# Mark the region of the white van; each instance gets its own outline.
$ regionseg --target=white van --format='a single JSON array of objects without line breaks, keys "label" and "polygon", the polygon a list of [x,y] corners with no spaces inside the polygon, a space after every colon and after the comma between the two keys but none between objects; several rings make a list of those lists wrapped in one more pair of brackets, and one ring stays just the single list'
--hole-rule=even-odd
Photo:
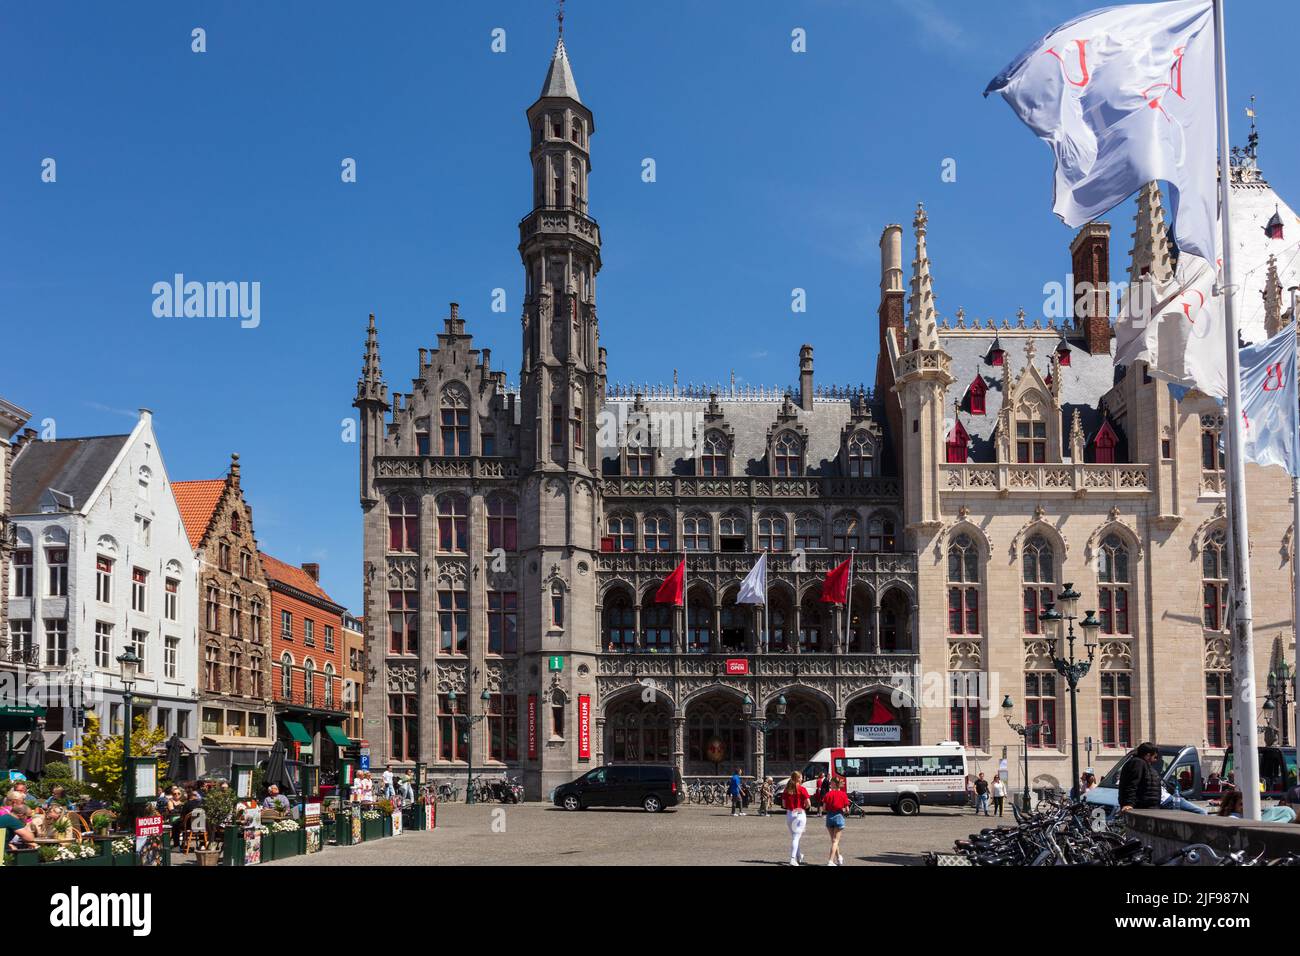
[{"label": "white van", "polygon": [[[964,805],[967,801],[965,782],[968,773],[964,746],[954,742],[942,742],[932,746],[908,747],[892,746],[825,748],[815,754],[803,771],[803,786],[810,796],[814,795],[817,773],[832,773],[845,779],[847,792],[853,801],[862,806],[888,806],[898,815],[916,815],[922,805]],[[777,794],[785,787],[786,779],[778,783]]]}]

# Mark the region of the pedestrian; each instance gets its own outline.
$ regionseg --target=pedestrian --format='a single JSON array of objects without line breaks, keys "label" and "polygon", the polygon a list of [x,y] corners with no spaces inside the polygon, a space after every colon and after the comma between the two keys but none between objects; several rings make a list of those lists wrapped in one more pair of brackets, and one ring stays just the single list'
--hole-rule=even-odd
[{"label": "pedestrian", "polygon": [[813,812],[820,815],[822,802],[826,794],[829,787],[829,782],[826,774],[823,770],[816,775],[816,784],[812,800]]},{"label": "pedestrian", "polygon": [[382,774],[383,796],[391,801],[394,795],[394,776],[392,772],[391,766],[387,766]]},{"label": "pedestrian", "polygon": [[826,795],[822,802],[825,815],[825,823],[831,842],[828,866],[841,866],[845,863],[839,847],[846,823],[845,812],[849,805],[849,799],[844,787],[844,779],[836,777],[830,781]]},{"label": "pedestrian", "polygon": [[1001,775],[999,773],[994,779],[992,783],[992,795],[995,813],[1001,818],[1004,814],[1004,806],[1006,794],[1006,785]]},{"label": "pedestrian", "polygon": [[732,807],[731,812],[732,816],[742,816],[746,815],[743,807],[743,786],[740,768],[737,768],[734,772],[730,779],[729,786],[729,794],[731,798]]},{"label": "pedestrian", "polygon": [[769,809],[774,793],[774,782],[772,776],[766,776],[759,789],[759,810],[758,815],[764,817],[769,816]]},{"label": "pedestrian", "polygon": [[989,783],[985,779],[984,774],[980,771],[974,784],[976,798],[975,815],[978,815],[982,811],[986,817],[989,816],[988,802],[989,792]]},{"label": "pedestrian", "polygon": [[1244,796],[1240,790],[1232,790],[1224,793],[1220,801],[1217,815],[1223,817],[1241,818],[1244,811]]},{"label": "pedestrian", "polygon": [[415,796],[413,787],[409,777],[405,776],[401,778],[401,789],[403,805],[413,805],[415,802]]},{"label": "pedestrian", "polygon": [[782,804],[786,812],[787,825],[791,838],[789,865],[798,866],[804,859],[799,847],[807,822],[807,814],[810,804],[809,796],[802,785],[803,780],[801,772],[794,771],[788,780],[781,797]]},{"label": "pedestrian", "polygon": [[1122,768],[1118,783],[1118,800],[1121,811],[1133,809],[1159,809],[1164,791],[1159,771],[1154,767],[1159,758],[1159,749],[1151,742],[1144,742],[1136,748],[1133,755]]}]

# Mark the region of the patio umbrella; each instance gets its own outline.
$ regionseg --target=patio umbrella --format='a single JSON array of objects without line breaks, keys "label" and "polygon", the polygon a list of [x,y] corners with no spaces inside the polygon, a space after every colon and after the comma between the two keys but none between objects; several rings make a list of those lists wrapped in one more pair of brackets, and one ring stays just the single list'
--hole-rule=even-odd
[{"label": "patio umbrella", "polygon": [[165,758],[166,762],[165,775],[166,779],[174,782],[181,776],[182,744],[178,734],[173,734],[167,741],[165,745]]},{"label": "patio umbrella", "polygon": [[282,794],[290,794],[295,793],[293,782],[287,771],[285,747],[282,741],[277,740],[272,749],[267,764],[264,781],[264,786],[268,787],[274,784],[278,786]]},{"label": "patio umbrella", "polygon": [[28,744],[18,769],[30,779],[38,779],[43,773],[46,763],[44,734],[38,730],[32,732],[29,737]]}]

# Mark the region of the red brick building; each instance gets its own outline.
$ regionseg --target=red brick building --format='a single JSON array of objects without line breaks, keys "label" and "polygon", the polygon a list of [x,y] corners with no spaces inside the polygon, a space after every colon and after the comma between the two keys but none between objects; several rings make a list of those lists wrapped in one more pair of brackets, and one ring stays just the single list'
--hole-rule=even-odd
[{"label": "red brick building", "polygon": [[319,564],[309,563],[295,568],[262,552],[261,559],[271,593],[272,684],[278,736],[299,760],[319,764],[327,770],[337,767],[340,748],[350,744],[343,725],[349,715],[343,693],[346,647],[342,617],[347,611],[319,586]]}]

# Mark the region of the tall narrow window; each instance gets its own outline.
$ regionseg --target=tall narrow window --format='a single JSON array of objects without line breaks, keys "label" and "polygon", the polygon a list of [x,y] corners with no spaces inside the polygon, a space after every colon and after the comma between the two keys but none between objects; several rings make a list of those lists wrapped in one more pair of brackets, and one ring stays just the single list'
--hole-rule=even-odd
[{"label": "tall narrow window", "polygon": [[896,527],[894,519],[886,515],[877,514],[872,516],[869,522],[868,535],[868,551],[872,553],[893,553],[897,550]]},{"label": "tall narrow window", "polygon": [[1231,735],[1232,719],[1232,691],[1231,674],[1227,671],[1208,671],[1206,675],[1206,739],[1209,746],[1215,748],[1223,748],[1228,746]]},{"label": "tall narrow window", "polygon": [[782,433],[777,439],[773,449],[774,474],[778,477],[794,477],[802,475],[802,441],[793,433],[788,431]]},{"label": "tall narrow window", "polygon": [[853,514],[844,513],[834,517],[832,528],[833,550],[840,552],[861,551],[861,540],[858,517]]},{"label": "tall narrow window", "polygon": [[[467,726],[457,719],[456,712],[451,703],[450,695],[439,694],[437,698],[438,708],[439,756],[442,761],[457,761],[463,759],[462,755],[468,742],[467,733],[463,736],[462,728]],[[390,712],[392,707],[390,700]]]},{"label": "tall narrow window", "polygon": [[673,550],[673,538],[670,518],[665,515],[658,514],[647,516],[643,521],[643,547],[645,551],[660,552],[667,552]]},{"label": "tall narrow window", "polygon": [[174,622],[178,621],[178,604],[180,581],[174,578],[166,578],[165,583],[165,616],[167,620]]},{"label": "tall narrow window", "polygon": [[418,624],[419,618],[418,591],[413,587],[409,589],[390,589],[388,593],[389,607],[390,654],[417,654],[419,646]]},{"label": "tall narrow window", "polygon": [[1208,471],[1217,471],[1225,468],[1225,454],[1221,447],[1220,441],[1221,433],[1217,424],[1207,424],[1208,418],[1202,418],[1202,469]]},{"label": "tall narrow window", "polygon": [[760,551],[782,552],[786,550],[787,540],[787,522],[783,516],[772,514],[760,516],[758,524],[758,546]]},{"label": "tall narrow window", "polygon": [[977,549],[971,538],[965,534],[959,534],[950,545],[948,551],[948,633],[978,635],[980,631],[980,621],[979,558]]},{"label": "tall narrow window", "polygon": [[390,745],[393,760],[403,762],[414,762],[419,759],[418,748],[418,700],[416,695],[404,694],[390,694],[389,701]]},{"label": "tall narrow window", "polygon": [[1103,747],[1126,748],[1132,747],[1131,722],[1131,673],[1124,671],[1107,672],[1103,671],[1100,676],[1101,727]]},{"label": "tall narrow window", "polygon": [[860,430],[854,432],[848,443],[848,471],[849,477],[859,478],[871,477],[875,474],[874,461],[875,444],[870,435],[865,431]]},{"label": "tall narrow window", "polygon": [[47,549],[46,553],[47,567],[47,595],[53,597],[66,597],[68,588],[68,553],[66,549]]},{"label": "tall narrow window", "polygon": [[981,690],[980,672],[959,671],[950,673],[950,738],[969,747],[978,746],[981,741]]},{"label": "tall narrow window", "polygon": [[107,669],[111,667],[113,640],[113,625],[105,622],[96,622],[95,629],[94,662],[96,668]]},{"label": "tall narrow window", "polygon": [[822,520],[814,515],[801,515],[796,518],[794,527],[795,539],[795,547],[807,550],[820,550],[822,546]]},{"label": "tall narrow window", "polygon": [[147,612],[147,586],[148,572],[140,568],[132,568],[132,598],[131,607],[133,611],[144,613]]},{"label": "tall narrow window", "polygon": [[1022,463],[1044,463],[1047,459],[1047,427],[1046,422],[1039,420],[1017,420],[1016,425],[1017,447],[1017,462]]},{"label": "tall narrow window", "polygon": [[683,544],[686,551],[711,551],[711,523],[708,515],[688,515],[683,522]]},{"label": "tall narrow window", "polygon": [[564,441],[564,430],[565,426],[564,407],[562,403],[557,402],[552,404],[551,415],[551,442],[552,446],[562,446]]},{"label": "tall narrow window", "polygon": [[114,562],[110,559],[99,555],[96,560],[96,598],[99,603],[112,604],[112,574]]},{"label": "tall narrow window", "polygon": [[1129,613],[1129,558],[1127,549],[1117,535],[1111,534],[1103,540],[1099,558],[1098,576],[1099,584],[1099,614],[1104,634],[1130,634]]},{"label": "tall narrow window", "polygon": [[488,518],[488,550],[502,549],[510,553],[517,550],[517,502],[514,498],[503,495],[495,495],[489,499],[487,504]]},{"label": "tall narrow window", "polygon": [[446,582],[438,591],[438,609],[441,652],[449,654],[465,654],[468,650],[468,594],[461,586]]},{"label": "tall narrow window", "polygon": [[419,502],[415,496],[395,494],[387,496],[389,535],[388,550],[393,552],[416,553],[419,547]]},{"label": "tall narrow window", "polygon": [[565,625],[565,598],[563,586],[558,581],[551,586],[551,627],[555,629],[563,629]]},{"label": "tall narrow window", "polygon": [[612,550],[616,552],[629,552],[636,551],[635,523],[632,517],[624,515],[618,515],[610,518],[607,528]]},{"label": "tall narrow window", "polygon": [[493,694],[488,704],[488,717],[489,759],[501,762],[518,760],[518,698],[513,695]]},{"label": "tall narrow window", "polygon": [[653,476],[653,452],[645,446],[639,445],[629,445],[626,451],[627,471],[627,476]]},{"label": "tall narrow window", "polygon": [[242,597],[236,592],[232,591],[230,598],[229,621],[229,632],[232,637],[237,638],[242,638]]},{"label": "tall narrow window", "polygon": [[584,434],[583,411],[581,405],[575,405],[573,409],[572,431],[573,439],[573,446],[575,450],[581,450],[584,446]]},{"label": "tall narrow window", "polygon": [[11,569],[12,587],[11,592],[14,597],[31,597],[33,589],[33,553],[30,547],[13,551]]},{"label": "tall narrow window", "polygon": [[204,664],[204,689],[212,693],[221,693],[221,676],[220,649],[215,645],[207,645],[205,649]]},{"label": "tall narrow window", "polygon": [[701,452],[700,463],[700,472],[702,476],[709,477],[725,476],[729,474],[728,442],[723,432],[717,430],[713,430],[706,433]]},{"label": "tall narrow window", "polygon": [[1025,694],[1026,724],[1046,724],[1038,733],[1027,738],[1029,747],[1054,747],[1056,743],[1056,676],[1054,672],[1039,672],[1031,671],[1026,673],[1026,687]]},{"label": "tall narrow window", "polygon": [[1228,570],[1225,532],[1216,530],[1207,536],[1202,555],[1203,624],[1205,629],[1219,631],[1226,627],[1226,604],[1228,585]]},{"label": "tall narrow window", "polygon": [[466,553],[468,549],[468,502],[463,496],[451,494],[440,497],[437,501],[438,519],[438,550],[442,552]]},{"label": "tall narrow window", "polygon": [[518,652],[517,637],[517,617],[518,597],[516,592],[488,591],[488,654],[513,655]]},{"label": "tall narrow window", "polygon": [[1042,535],[1034,535],[1026,541],[1022,549],[1023,629],[1026,634],[1038,634],[1041,630],[1040,614],[1047,605],[1055,602],[1054,591],[1055,578],[1053,552],[1051,547]]},{"label": "tall narrow window", "polygon": [[292,701],[292,675],[293,659],[287,652],[282,655],[280,663],[280,696],[282,700],[288,701]]},{"label": "tall narrow window", "polygon": [[45,619],[46,652],[45,659],[46,666],[59,667],[67,666],[67,623],[65,619]]},{"label": "tall narrow window", "polygon": [[466,456],[470,454],[470,426],[468,397],[463,387],[453,384],[443,389],[441,397],[440,421],[441,453],[445,456]]},{"label": "tall narrow window", "polygon": [[204,618],[206,630],[220,633],[220,613],[219,592],[217,586],[209,585],[205,590],[205,613]]}]

